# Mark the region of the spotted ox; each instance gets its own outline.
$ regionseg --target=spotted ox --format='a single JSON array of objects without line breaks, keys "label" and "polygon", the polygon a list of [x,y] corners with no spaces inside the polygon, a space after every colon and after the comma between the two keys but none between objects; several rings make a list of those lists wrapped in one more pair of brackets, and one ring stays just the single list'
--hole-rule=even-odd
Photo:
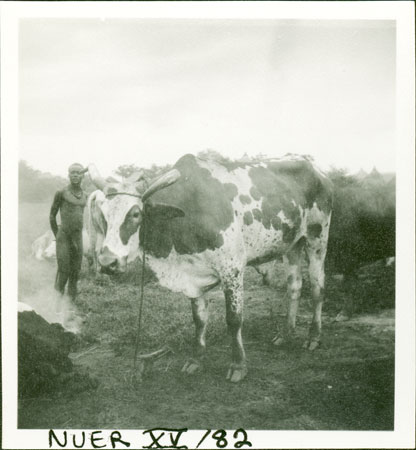
[{"label": "spotted ox", "polygon": [[309,261],[309,271],[314,303],[314,313],[307,344],[309,350],[317,347],[321,331],[321,312],[324,282],[324,265],[331,214],[332,192],[331,182],[318,170],[308,158],[293,156],[251,164],[222,164],[186,155],[177,162],[172,170],[154,182],[143,194],[136,190],[134,182],[129,185],[106,184],[93,165],[89,167],[94,183],[103,190],[101,207],[103,226],[106,230],[98,260],[99,264],[114,271],[124,271],[131,240],[138,238],[138,251],[142,258],[145,249],[146,262],[154,272],[161,285],[173,291],[182,293],[191,299],[192,312],[196,330],[195,354],[185,364],[183,371],[191,374],[201,368],[205,347],[205,335],[208,317],[207,301],[202,295],[220,283],[225,296],[226,320],[232,344],[231,363],[226,377],[233,382],[239,382],[247,373],[246,360],[242,337],[243,309],[243,276],[246,265],[254,265],[283,255],[287,264],[288,306],[287,325],[275,338],[275,344],[281,344],[293,336],[302,282],[301,269],[301,249],[306,249]]}]

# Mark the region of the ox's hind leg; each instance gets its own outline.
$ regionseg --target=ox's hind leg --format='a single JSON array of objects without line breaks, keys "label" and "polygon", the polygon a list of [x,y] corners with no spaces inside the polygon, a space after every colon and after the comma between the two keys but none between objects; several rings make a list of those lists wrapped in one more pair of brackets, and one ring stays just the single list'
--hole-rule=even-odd
[{"label": "ox's hind leg", "polygon": [[226,309],[226,320],[229,334],[231,338],[231,344],[232,360],[226,378],[232,382],[240,382],[247,374],[246,360],[242,337],[243,311],[243,306],[244,302],[243,295],[243,270],[236,270],[232,275],[223,280],[223,289],[225,297]]},{"label": "ox's hind leg", "polygon": [[324,297],[324,291],[325,277],[324,266],[327,246],[329,226],[329,222],[323,226],[314,226],[308,227],[308,233],[306,249],[309,261],[309,272],[311,288],[311,292],[313,301],[313,316],[308,338],[303,347],[313,350],[318,347],[321,333],[321,314]]},{"label": "ox's hind leg", "polygon": [[286,298],[287,304],[287,314],[286,323],[283,331],[279,331],[272,341],[274,345],[279,346],[285,343],[292,343],[295,333],[297,311],[302,288],[302,276],[301,269],[303,246],[303,240],[297,243],[288,253],[284,258],[283,257],[286,270],[287,288]]},{"label": "ox's hind leg", "polygon": [[202,296],[198,298],[191,299],[192,313],[195,326],[195,336],[193,357],[189,359],[182,368],[182,372],[192,374],[199,370],[202,366],[204,355],[205,357],[206,343],[206,328],[207,326],[209,313],[208,308],[208,300]]}]

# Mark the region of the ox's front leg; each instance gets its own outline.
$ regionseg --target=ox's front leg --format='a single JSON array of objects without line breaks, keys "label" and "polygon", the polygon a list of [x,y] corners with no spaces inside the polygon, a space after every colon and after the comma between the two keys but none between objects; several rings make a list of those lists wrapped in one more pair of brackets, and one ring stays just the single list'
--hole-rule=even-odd
[{"label": "ox's front leg", "polygon": [[231,339],[232,361],[227,374],[227,378],[232,382],[239,382],[246,376],[247,372],[246,360],[242,337],[243,309],[244,300],[243,297],[243,270],[235,272],[232,277],[223,282],[223,287],[226,305],[226,321]]},{"label": "ox's front leg", "polygon": [[195,336],[193,356],[192,358],[188,359],[181,371],[192,374],[198,371],[202,366],[206,348],[206,331],[209,313],[208,310],[208,300],[203,297],[191,299],[192,313],[195,326]]}]

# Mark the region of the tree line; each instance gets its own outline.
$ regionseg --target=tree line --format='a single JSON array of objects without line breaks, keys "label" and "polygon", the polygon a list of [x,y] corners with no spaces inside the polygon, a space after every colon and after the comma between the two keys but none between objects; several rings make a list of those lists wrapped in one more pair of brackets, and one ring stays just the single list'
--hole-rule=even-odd
[{"label": "tree line", "polygon": [[[19,160],[19,202],[45,202],[52,201],[55,192],[68,184],[68,179],[63,177],[40,171],[33,168],[25,160]],[[354,187],[364,189],[376,190],[382,188],[392,188],[393,193],[395,179],[394,175],[383,175],[374,170],[369,174],[349,175],[346,169],[339,169],[333,168],[326,173],[334,184],[336,190],[340,189],[346,192],[345,189],[354,193]],[[171,165],[158,165],[154,164],[149,168],[141,168],[133,164],[125,164],[119,166],[114,170],[114,174],[120,179],[129,177],[133,173],[139,170],[143,170],[146,178],[150,181],[171,168]],[[235,160],[225,157],[218,152],[212,149],[207,149],[196,154],[199,157],[214,160],[224,164],[228,164],[238,162],[255,162],[267,159],[267,155],[261,154],[250,157],[245,154],[242,158]],[[83,189],[88,194],[92,192],[96,189],[88,176],[85,176],[82,185]],[[108,177],[107,181],[117,181],[112,177]]]}]

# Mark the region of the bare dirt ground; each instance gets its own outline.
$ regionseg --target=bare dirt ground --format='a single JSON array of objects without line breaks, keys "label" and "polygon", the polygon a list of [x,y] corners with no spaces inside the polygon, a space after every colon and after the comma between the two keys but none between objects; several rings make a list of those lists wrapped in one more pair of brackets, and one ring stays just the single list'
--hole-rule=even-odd
[{"label": "bare dirt ground", "polygon": [[[157,363],[141,383],[133,382],[133,358],[140,288],[134,275],[130,280],[114,280],[102,275],[96,279],[84,269],[77,307],[84,320],[78,344],[70,355],[78,371],[87,373],[97,381],[97,388],[74,387],[19,400],[18,428],[145,429],[156,427],[187,427],[191,429],[221,428],[226,429],[321,430],[392,430],[394,421],[394,309],[382,309],[355,315],[350,321],[334,322],[341,295],[338,284],[332,283],[323,317],[322,343],[316,351],[310,352],[301,348],[312,316],[309,309],[307,283],[299,314],[297,343],[290,348],[278,349],[271,344],[276,322],[282,324],[284,319],[283,284],[273,289],[262,285],[260,277],[250,268],[246,274],[244,340],[247,354],[249,371],[247,378],[236,386],[225,380],[230,353],[224,314],[225,310],[222,292],[218,289],[208,293],[211,314],[207,338],[208,353],[204,370],[193,376],[183,375],[180,370],[192,346],[193,328],[189,301],[160,287],[152,279],[146,283],[143,324],[140,352],[155,350],[166,344],[175,352]],[[28,243],[47,229],[28,229],[24,225],[25,214],[37,214],[41,208],[27,205],[21,209],[19,283],[19,299],[27,302],[47,285],[52,285],[55,274],[55,263],[38,262],[28,257]],[[364,302],[366,294],[365,282],[360,290]]]}]

